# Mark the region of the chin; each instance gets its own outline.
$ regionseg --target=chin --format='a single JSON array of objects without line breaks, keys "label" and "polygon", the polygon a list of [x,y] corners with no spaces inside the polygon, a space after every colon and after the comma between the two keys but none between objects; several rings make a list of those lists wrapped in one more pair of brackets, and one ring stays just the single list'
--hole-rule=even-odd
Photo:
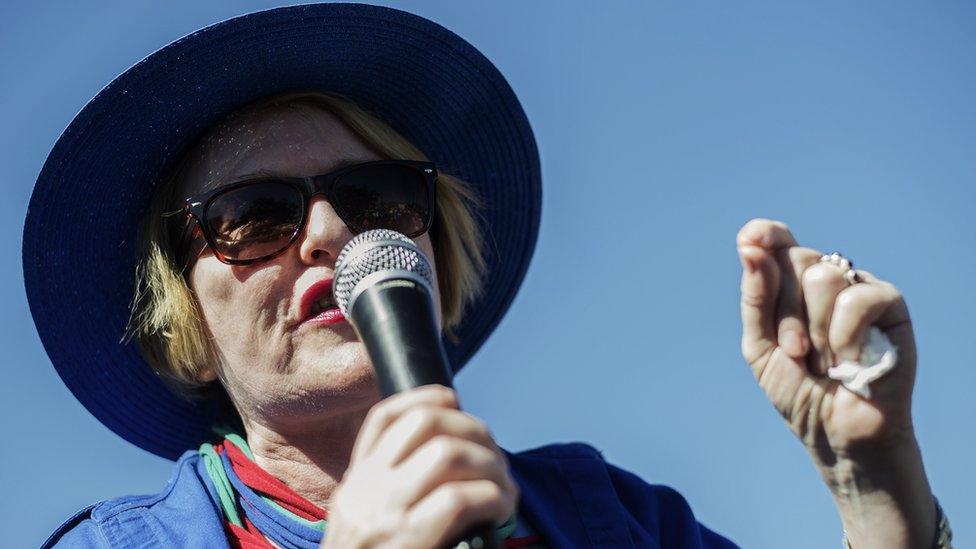
[{"label": "chin", "polygon": [[304,377],[312,377],[311,383],[319,386],[328,385],[341,392],[346,388],[375,385],[375,375],[368,355],[362,345],[358,343],[354,345],[345,345],[308,357],[309,361],[304,359],[295,371],[307,373]]}]

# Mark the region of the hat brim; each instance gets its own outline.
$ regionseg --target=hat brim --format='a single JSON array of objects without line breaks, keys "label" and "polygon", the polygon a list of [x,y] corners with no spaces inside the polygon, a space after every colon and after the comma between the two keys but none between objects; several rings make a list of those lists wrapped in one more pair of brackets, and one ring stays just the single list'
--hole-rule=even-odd
[{"label": "hat brim", "polygon": [[532,131],[516,95],[493,64],[465,40],[434,22],[403,11],[371,5],[338,3],[285,7],[241,16],[209,26],[163,47],[116,78],[83,108],[57,141],[39,176],[29,204],[23,235],[23,265],[28,302],[43,345],[64,383],[98,420],[125,439],[153,453],[171,459],[213,437],[210,429],[218,411],[213,403],[190,404],[172,394],[142,358],[135,344],[121,344],[133,290],[137,226],[147,209],[154,184],[200,132],[224,114],[257,98],[286,90],[319,89],[341,93],[376,114],[425,152],[440,168],[469,182],[484,203],[482,224],[486,234],[488,270],[483,297],[467,310],[456,344],[447,342],[448,356],[457,372],[488,337],[511,303],[528,266],[536,242],[541,206],[540,162]]}]

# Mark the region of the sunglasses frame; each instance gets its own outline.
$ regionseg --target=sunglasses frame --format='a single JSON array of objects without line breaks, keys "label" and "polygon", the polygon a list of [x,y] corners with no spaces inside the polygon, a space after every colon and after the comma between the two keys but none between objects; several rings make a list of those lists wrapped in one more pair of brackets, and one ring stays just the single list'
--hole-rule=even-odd
[{"label": "sunglasses frame", "polygon": [[[244,179],[186,198],[184,208],[187,218],[180,246],[181,250],[187,250],[190,239],[201,232],[208,246],[220,262],[232,265],[247,265],[269,260],[283,253],[292,246],[307,224],[309,204],[314,196],[323,195],[332,204],[332,191],[344,175],[366,167],[386,165],[402,166],[415,170],[425,181],[428,200],[428,212],[422,229],[406,235],[412,238],[429,231],[435,214],[437,169],[432,162],[413,160],[377,160],[358,163],[341,167],[326,174],[304,177],[279,177],[263,176]],[[272,181],[287,184],[298,191],[302,201],[302,213],[300,221],[286,244],[276,252],[255,258],[245,259],[232,259],[221,253],[215,243],[214,235],[206,222],[206,213],[213,200],[223,194],[243,187]],[[363,231],[350,225],[333,205],[335,212],[355,235]],[[198,230],[192,230],[194,223]]]}]

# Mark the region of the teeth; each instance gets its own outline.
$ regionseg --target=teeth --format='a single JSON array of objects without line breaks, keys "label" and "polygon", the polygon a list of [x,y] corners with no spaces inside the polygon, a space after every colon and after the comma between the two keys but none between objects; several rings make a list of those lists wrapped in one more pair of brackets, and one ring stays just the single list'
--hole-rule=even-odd
[{"label": "teeth", "polygon": [[314,316],[326,309],[334,305],[331,301],[331,297],[324,297],[319,300],[313,303],[310,310],[310,315]]}]

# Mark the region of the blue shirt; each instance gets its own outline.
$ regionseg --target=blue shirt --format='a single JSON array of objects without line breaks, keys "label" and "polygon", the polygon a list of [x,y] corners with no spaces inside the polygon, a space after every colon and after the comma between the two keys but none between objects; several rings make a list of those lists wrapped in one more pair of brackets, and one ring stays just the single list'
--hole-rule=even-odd
[{"label": "blue shirt", "polygon": [[[528,519],[534,529],[554,548],[603,547],[690,548],[720,549],[737,547],[734,543],[710,530],[696,520],[686,500],[670,486],[648,484],[635,475],[605,462],[598,450],[581,443],[551,445],[518,453],[506,453],[512,475],[521,491],[518,515]],[[176,463],[173,476],[158,494],[125,496],[96,503],[81,510],[59,527],[41,547],[75,547],[98,548],[143,547],[229,548],[216,493],[197,450],[189,450]]]}]

